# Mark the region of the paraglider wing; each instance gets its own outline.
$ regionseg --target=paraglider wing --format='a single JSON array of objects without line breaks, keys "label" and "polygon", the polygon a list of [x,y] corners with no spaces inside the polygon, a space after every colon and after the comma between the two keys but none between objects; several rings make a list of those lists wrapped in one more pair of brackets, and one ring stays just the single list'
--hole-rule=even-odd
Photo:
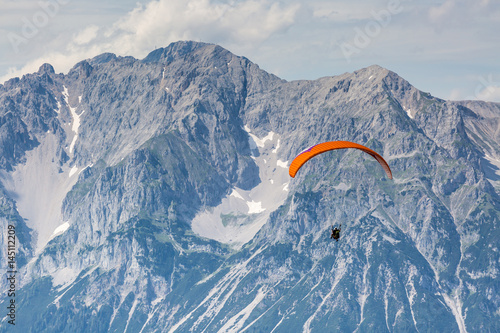
[{"label": "paraglider wing", "polygon": [[294,178],[298,170],[309,160],[313,157],[324,152],[332,150],[340,149],[353,148],[361,150],[375,158],[385,171],[389,179],[392,179],[392,173],[388,164],[379,154],[372,150],[362,145],[347,141],[333,141],[329,142],[326,142],[315,145],[300,153],[292,162],[289,168],[289,175]]}]

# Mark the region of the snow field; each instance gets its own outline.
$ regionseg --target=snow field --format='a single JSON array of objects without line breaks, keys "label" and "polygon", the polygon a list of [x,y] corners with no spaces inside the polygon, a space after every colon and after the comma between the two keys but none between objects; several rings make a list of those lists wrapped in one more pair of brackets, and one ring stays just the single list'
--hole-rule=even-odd
[{"label": "snow field", "polygon": [[287,162],[281,161],[278,156],[279,144],[279,137],[271,131],[262,139],[251,133],[249,127],[244,126],[249,135],[249,145],[254,153],[252,157],[259,168],[259,176],[262,182],[250,190],[243,190],[239,188],[233,188],[232,192],[224,198],[219,206],[206,209],[198,213],[192,222],[192,230],[200,236],[216,240],[223,243],[229,244],[237,248],[251,240],[254,236],[267,221],[271,213],[283,204],[288,195],[288,187],[289,179]]}]

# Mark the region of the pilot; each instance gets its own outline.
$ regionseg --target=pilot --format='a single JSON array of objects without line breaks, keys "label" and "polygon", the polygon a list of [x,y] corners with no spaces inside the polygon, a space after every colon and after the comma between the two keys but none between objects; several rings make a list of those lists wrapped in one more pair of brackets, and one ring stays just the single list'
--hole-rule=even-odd
[{"label": "pilot", "polygon": [[341,228],[341,224],[340,224],[338,229],[337,227],[333,228],[333,225],[331,229],[331,234],[330,238],[336,240],[337,242],[340,236]]}]

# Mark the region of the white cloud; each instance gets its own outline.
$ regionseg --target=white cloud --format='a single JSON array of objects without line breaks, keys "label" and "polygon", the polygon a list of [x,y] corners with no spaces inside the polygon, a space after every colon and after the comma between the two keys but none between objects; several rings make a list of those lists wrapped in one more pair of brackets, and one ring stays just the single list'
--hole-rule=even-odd
[{"label": "white cloud", "polygon": [[73,67],[78,62],[82,60],[96,55],[102,52],[97,47],[93,47],[80,52],[52,52],[28,62],[19,69],[12,67],[9,68],[7,74],[0,77],[0,83],[2,83],[13,77],[21,77],[23,74],[36,72],[43,63],[51,63],[55,68],[56,72],[62,72],[67,71]]},{"label": "white cloud", "polygon": [[468,89],[461,88],[461,89],[456,88],[451,90],[449,95],[446,99],[453,100],[479,100],[491,102],[500,102],[500,83],[495,81],[492,75],[487,76],[475,77],[468,79],[467,77],[457,78],[461,81],[466,81],[470,80],[476,84],[475,89],[473,84],[470,85]]},{"label": "white cloud", "polygon": [[140,4],[116,22],[106,28],[90,25],[73,35],[70,41],[64,44],[59,50],[50,52],[30,61],[20,69],[10,68],[7,75],[0,77],[1,82],[15,76],[19,76],[25,73],[36,71],[41,64],[45,62],[51,63],[57,71],[67,71],[77,62],[83,59],[95,56],[104,52],[111,52],[121,55],[130,55],[140,58],[144,57],[156,46],[165,46],[172,42],[180,40],[199,40],[228,45],[237,44],[243,47],[251,48],[271,37],[272,35],[283,32],[294,24],[296,15],[300,7],[297,3],[285,5],[266,0],[253,0],[221,2],[216,0],[161,0],[148,2],[145,6]]},{"label": "white cloud", "polygon": [[87,44],[96,38],[99,30],[99,27],[95,25],[91,25],[82,30],[73,37],[73,42],[79,45],[82,45]]},{"label": "white cloud", "polygon": [[452,89],[449,95],[450,96],[446,98],[449,100],[453,100],[455,101],[460,100],[464,100],[464,95],[461,89]]},{"label": "white cloud", "polygon": [[131,50],[123,50],[135,53],[144,48],[151,49],[153,44],[166,45],[165,41],[169,42],[189,39],[207,41],[217,43],[229,43],[248,44],[261,42],[274,34],[285,30],[294,23],[295,16],[300,6],[296,4],[284,7],[279,4],[264,0],[249,0],[237,2],[222,3],[209,0],[162,0],[150,2],[145,6],[137,7],[113,26],[108,35],[117,36],[115,45],[122,48],[127,47]]},{"label": "white cloud", "polygon": [[476,97],[480,100],[496,102],[500,102],[500,86],[488,86],[483,89],[483,90],[479,92]]}]

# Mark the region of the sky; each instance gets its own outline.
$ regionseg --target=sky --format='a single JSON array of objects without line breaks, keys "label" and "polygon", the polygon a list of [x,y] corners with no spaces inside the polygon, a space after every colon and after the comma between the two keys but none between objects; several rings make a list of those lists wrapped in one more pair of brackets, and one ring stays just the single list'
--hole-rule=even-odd
[{"label": "sky", "polygon": [[52,63],[57,73],[66,73],[78,62],[106,52],[143,59],[152,50],[180,40],[191,40],[218,44],[237,55],[245,56],[265,70],[287,80],[310,79],[338,75],[377,64],[397,73],[417,88],[434,96],[449,100],[475,99],[500,102],[500,0],[287,0],[279,1],[257,0],[85,0],[0,0],[0,84],[11,78],[36,71],[44,63]]}]

